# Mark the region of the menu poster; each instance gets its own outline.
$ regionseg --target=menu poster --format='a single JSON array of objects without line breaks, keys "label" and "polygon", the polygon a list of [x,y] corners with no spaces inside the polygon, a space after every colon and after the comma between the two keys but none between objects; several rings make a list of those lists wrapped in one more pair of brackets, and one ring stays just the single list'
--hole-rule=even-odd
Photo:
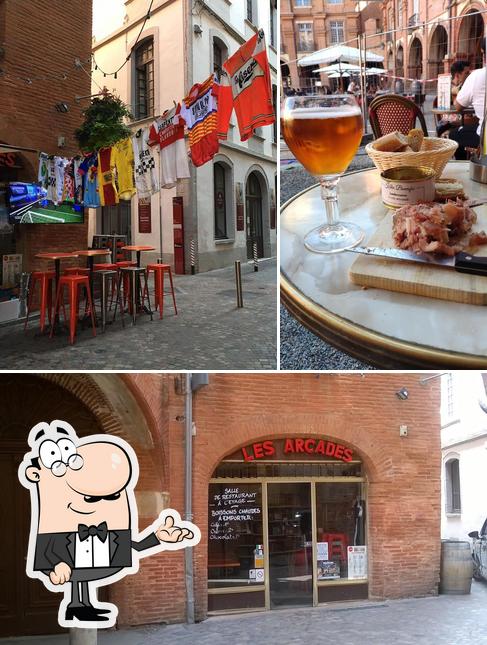
[{"label": "menu poster", "polygon": [[250,531],[249,521],[260,520],[261,512],[261,505],[258,499],[258,489],[252,491],[249,486],[237,487],[218,488],[214,493],[210,492],[209,506],[210,516],[210,525],[209,540],[223,540],[228,541],[237,540],[242,533],[246,533]]},{"label": "menu poster", "polygon": [[348,546],[348,579],[358,579],[367,578],[367,546]]},{"label": "menu poster", "polygon": [[328,559],[328,542],[317,542],[317,559],[318,561],[322,560],[327,561]]},{"label": "menu poster", "polygon": [[22,270],[22,254],[15,254],[13,255],[3,255],[3,259],[2,288],[11,288],[16,286],[20,281]]},{"label": "menu poster", "polygon": [[332,561],[324,560],[318,560],[317,565],[317,580],[336,579],[340,579],[340,568],[338,563]]},{"label": "menu poster", "polygon": [[451,109],[451,74],[438,74],[437,97],[438,97],[437,104],[437,108],[447,110]]}]

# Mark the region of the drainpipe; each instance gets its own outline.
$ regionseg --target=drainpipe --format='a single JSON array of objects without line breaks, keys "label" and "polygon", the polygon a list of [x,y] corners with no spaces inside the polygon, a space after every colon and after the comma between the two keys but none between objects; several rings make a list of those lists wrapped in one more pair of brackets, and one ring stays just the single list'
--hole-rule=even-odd
[{"label": "drainpipe", "polygon": [[[209,383],[208,373],[200,373],[196,374],[186,373],[185,378],[185,485],[184,520],[193,522],[193,516],[192,502],[193,494],[192,488],[193,468],[193,456],[192,452],[193,434],[193,392],[198,390]],[[194,578],[193,555],[193,547],[184,549],[185,563],[186,612],[186,619],[188,624],[193,624],[195,619]]]},{"label": "drainpipe", "polygon": [[[190,177],[188,181],[189,187],[189,203],[185,204],[184,213],[185,228],[188,232],[189,236],[188,240],[185,239],[185,258],[190,258],[190,246],[192,240],[196,248],[196,272],[199,272],[198,235],[197,169],[190,163]],[[185,91],[187,95],[194,84],[194,31],[193,8],[195,3],[191,0],[190,2],[184,2],[185,9],[186,31],[185,74],[184,78],[185,84]]]},{"label": "drainpipe", "polygon": [[[185,387],[185,502],[184,517],[185,521],[193,521],[192,502],[192,438],[193,430],[192,407],[192,376],[190,372],[185,375],[186,380]],[[193,624],[195,620],[194,585],[193,552],[193,547],[184,549],[185,561],[186,612],[186,619],[188,624]]]}]

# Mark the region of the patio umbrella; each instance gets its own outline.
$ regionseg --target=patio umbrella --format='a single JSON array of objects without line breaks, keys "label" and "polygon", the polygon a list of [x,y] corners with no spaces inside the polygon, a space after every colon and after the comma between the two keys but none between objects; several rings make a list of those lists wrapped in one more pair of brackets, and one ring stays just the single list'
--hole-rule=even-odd
[{"label": "patio umbrella", "polygon": [[[306,67],[312,65],[332,63],[336,60],[351,63],[355,63],[360,62],[360,52],[358,48],[351,47],[343,45],[335,45],[317,51],[304,57],[298,61],[298,66]],[[364,52],[365,60],[372,62],[383,62],[384,57],[370,51]]]},{"label": "patio umbrella", "polygon": [[343,71],[352,72],[360,72],[361,69],[359,65],[356,65],[348,63],[339,63],[320,68],[316,70],[313,70],[313,73],[320,73],[322,72],[328,74],[336,72],[345,72]]},{"label": "patio umbrella", "polygon": [[350,73],[346,72],[342,72],[342,74],[341,74],[338,72],[329,72],[331,73],[326,73],[328,74],[328,78],[333,78],[350,77]]},{"label": "patio umbrella", "polygon": [[380,75],[387,74],[387,70],[386,70],[382,68],[372,67],[373,68],[368,68],[365,70],[367,75]]}]

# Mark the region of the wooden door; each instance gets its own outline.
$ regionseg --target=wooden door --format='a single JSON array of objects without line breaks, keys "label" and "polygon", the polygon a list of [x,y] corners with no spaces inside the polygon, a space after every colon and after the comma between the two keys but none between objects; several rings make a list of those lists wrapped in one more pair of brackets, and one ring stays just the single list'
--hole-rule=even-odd
[{"label": "wooden door", "polygon": [[0,534],[0,606],[0,637],[18,635],[49,634],[66,631],[58,626],[57,616],[59,604],[63,596],[48,591],[40,581],[28,578],[25,571],[30,521],[30,501],[29,492],[21,486],[17,476],[17,470],[23,456],[23,450],[18,448],[9,450],[2,446],[0,453]]}]

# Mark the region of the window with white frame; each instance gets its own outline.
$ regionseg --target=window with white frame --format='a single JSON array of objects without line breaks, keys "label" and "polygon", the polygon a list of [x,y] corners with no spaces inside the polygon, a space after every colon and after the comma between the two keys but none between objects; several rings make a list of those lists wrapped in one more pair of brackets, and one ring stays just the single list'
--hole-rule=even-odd
[{"label": "window with white frame", "polygon": [[277,23],[278,19],[277,6],[277,0],[270,0],[270,43],[273,47],[277,47]]},{"label": "window with white frame", "polygon": [[343,21],[331,21],[330,26],[331,44],[338,44],[344,42],[345,38],[344,37],[344,25]]},{"label": "window with white frame", "polygon": [[293,0],[294,6],[297,7],[306,7],[311,6],[312,2],[311,0]]},{"label": "window with white frame", "polygon": [[247,0],[246,15],[247,13],[247,20],[254,25],[257,25],[258,19],[257,0]]},{"label": "window with white frame", "polygon": [[309,22],[300,22],[296,24],[297,28],[297,48],[299,52],[308,51],[314,51],[313,28],[313,23]]},{"label": "window with white frame", "polygon": [[447,373],[442,376],[441,381],[441,411],[442,423],[443,425],[451,423],[454,421],[458,420],[459,413],[457,384],[453,373]]},{"label": "window with white frame", "polygon": [[446,505],[446,513],[451,514],[456,514],[461,513],[461,500],[460,479],[459,458],[451,458],[446,461],[445,466]]},{"label": "window with white frame", "polygon": [[343,2],[343,0],[326,0],[327,4],[342,4]]}]

